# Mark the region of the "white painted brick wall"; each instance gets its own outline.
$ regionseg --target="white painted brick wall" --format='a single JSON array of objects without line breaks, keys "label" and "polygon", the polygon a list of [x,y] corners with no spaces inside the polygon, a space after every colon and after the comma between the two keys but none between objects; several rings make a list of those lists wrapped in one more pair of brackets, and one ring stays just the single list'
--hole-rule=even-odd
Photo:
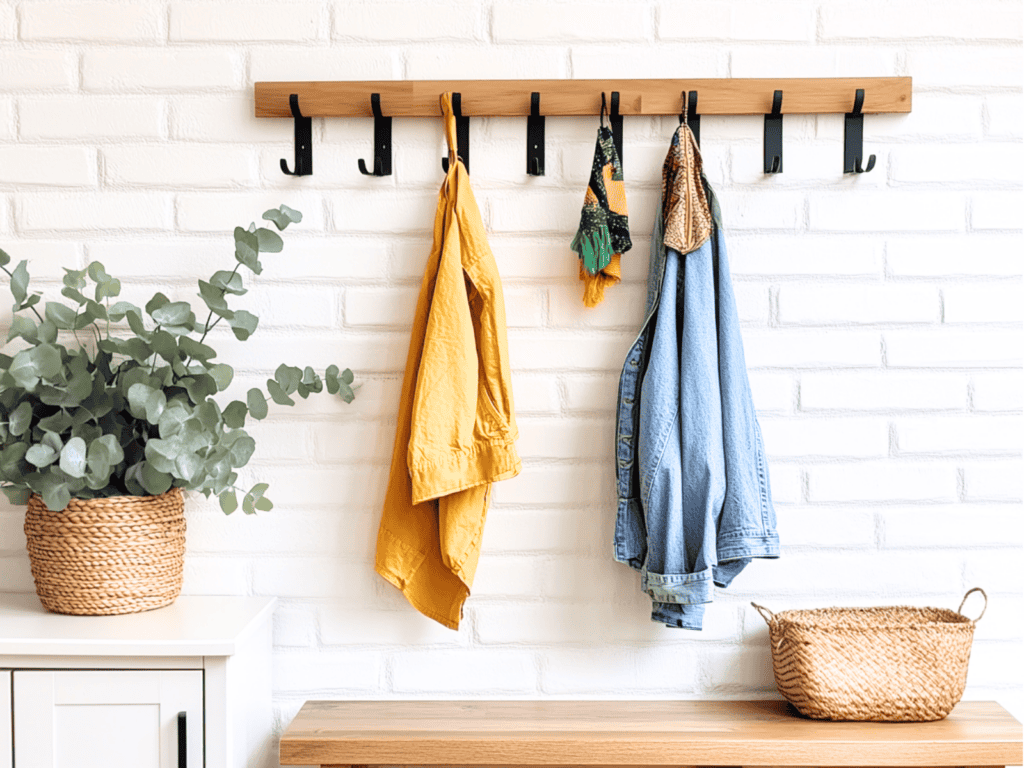
[{"label": "white painted brick wall", "polygon": [[[969,695],[1000,699],[1021,715],[1021,419],[1022,49],[1020,0],[909,2],[601,1],[448,0],[441,4],[308,0],[255,6],[241,2],[0,0],[0,247],[29,264],[37,285],[56,294],[63,268],[101,259],[139,300],[158,289],[179,297],[195,294],[194,281],[231,262],[230,230],[284,201],[305,214],[244,301],[262,317],[258,335],[244,344],[217,332],[218,350],[239,372],[232,393],[260,383],[280,362],[351,365],[364,386],[351,406],[316,397],[253,427],[259,447],[245,478],[270,481],[273,513],[227,517],[202,498],[190,502],[186,593],[278,595],[274,684],[280,728],[306,698],[742,696],[773,691],[764,623],[746,605],[751,598],[777,608],[903,602],[955,607],[966,588],[981,584],[993,597],[972,656]],[[476,591],[458,635],[421,617],[372,571],[373,548],[394,437],[394,418],[419,282],[430,242],[444,140],[437,120],[395,120],[395,176],[376,180],[358,175],[355,160],[372,156],[372,120],[314,120],[315,175],[298,179],[281,175],[277,161],[292,158],[291,122],[252,118],[252,85],[256,80],[912,75],[914,113],[865,118],[865,148],[879,158],[872,174],[843,177],[841,115],[786,117],[786,173],[769,179],[760,174],[762,122],[758,117],[705,117],[702,136],[706,171],[721,199],[754,399],[761,416],[783,544],[782,560],[754,563],[709,609],[703,634],[652,625],[636,574],[610,559],[615,497],[612,451],[618,371],[643,315],[649,230],[660,190],[660,164],[676,120],[626,118],[625,164],[634,248],[623,260],[624,281],[597,310],[584,310],[569,241],[577,224],[597,119],[549,118],[547,177],[529,178],[521,171],[525,120],[473,121],[473,183],[504,282],[524,473],[495,487]],[[19,510],[0,504],[0,591],[32,591]]]}]

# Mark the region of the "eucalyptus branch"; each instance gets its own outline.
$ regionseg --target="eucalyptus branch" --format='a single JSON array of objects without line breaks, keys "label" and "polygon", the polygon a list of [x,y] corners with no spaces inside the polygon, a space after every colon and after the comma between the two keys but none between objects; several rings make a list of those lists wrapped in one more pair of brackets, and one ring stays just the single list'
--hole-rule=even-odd
[{"label": "eucalyptus branch", "polygon": [[[199,340],[200,345],[203,343],[207,335],[224,317],[218,315],[217,319],[210,325],[210,320],[215,312],[211,309],[204,324],[204,330],[203,334]],[[230,276],[227,281],[229,284],[231,278],[236,274],[242,263],[236,263],[235,267],[232,271]],[[225,288],[221,288],[220,293],[221,299],[225,296],[227,292]],[[190,355],[185,364],[186,369],[191,363],[193,358]]]},{"label": "eucalyptus branch", "polygon": [[[44,322],[44,318],[39,314],[34,305],[28,308],[30,308],[39,320],[40,322]],[[0,266],[0,268],[11,278],[13,278],[13,273],[6,268],[6,266]]]},{"label": "eucalyptus branch", "polygon": [[[248,514],[271,510],[264,482],[244,491],[238,487],[238,470],[249,462],[257,445],[245,429],[246,421],[266,419],[269,405],[287,406],[321,391],[350,403],[354,395],[352,372],[332,365],[320,376],[310,367],[279,366],[264,390],[257,387],[223,407],[213,398],[226,389],[235,371],[225,363],[212,363],[217,351],[204,343],[220,320],[227,320],[237,338],[244,340],[256,329],[258,318],[248,312],[227,310],[226,294],[244,294],[239,267],[260,273],[259,253],[279,253],[284,241],[273,231],[253,226],[235,229],[235,267],[200,283],[201,294],[210,311],[200,331],[193,306],[186,301],[175,302],[158,292],[141,309],[128,301],[111,302],[121,291],[120,281],[108,275],[98,261],[81,270],[66,270],[64,296],[78,306],[57,300],[41,313],[34,307],[41,295],[29,293],[27,267],[8,269],[10,255],[0,250],[0,267],[10,280],[16,308],[30,309],[45,327],[42,332],[23,315],[16,315],[12,335],[31,342],[9,355],[0,355],[0,388],[9,407],[1,410],[0,448],[8,468],[0,480],[0,486],[14,503],[24,503],[36,492],[53,512],[66,508],[72,498],[84,499],[121,495],[159,495],[174,487],[218,495],[222,511],[229,514],[239,509]],[[301,213],[284,206],[262,214],[280,230],[301,220]],[[87,279],[96,283],[97,304],[106,307],[106,313],[80,293]],[[88,355],[87,343],[93,342],[103,354]],[[117,326],[126,317],[128,329]],[[69,330],[81,349],[75,349]]]},{"label": "eucalyptus branch", "polygon": [[[213,311],[211,309],[204,324],[204,332],[201,338],[199,339],[199,343],[203,343],[209,331],[219,323],[223,318],[222,316],[218,316],[217,320],[211,325],[209,322],[213,315]],[[235,268],[232,270],[231,275],[226,282],[230,283],[230,277],[236,275],[241,264],[237,262]],[[225,296],[227,292],[225,288],[221,288],[221,297]]]}]

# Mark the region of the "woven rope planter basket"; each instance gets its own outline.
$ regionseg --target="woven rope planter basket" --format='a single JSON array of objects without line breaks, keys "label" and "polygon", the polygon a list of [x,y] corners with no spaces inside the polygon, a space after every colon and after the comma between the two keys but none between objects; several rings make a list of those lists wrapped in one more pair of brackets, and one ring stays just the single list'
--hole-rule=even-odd
[{"label": "woven rope planter basket", "polygon": [[58,512],[50,512],[37,494],[30,497],[25,520],[25,533],[37,594],[46,608],[57,613],[87,615],[125,614],[149,610],[169,605],[178,597],[182,586],[185,539],[184,503],[180,489],[173,488],[159,496],[122,496],[82,500],[72,499],[67,508]]},{"label": "woven rope planter basket", "polygon": [[984,591],[978,588],[968,591],[957,612],[938,608],[891,607],[788,610],[777,614],[752,603],[768,624],[775,679],[780,692],[801,714],[814,719],[869,721],[930,721],[945,718],[963,695],[975,625],[984,612],[973,621],[959,612],[971,593]]}]

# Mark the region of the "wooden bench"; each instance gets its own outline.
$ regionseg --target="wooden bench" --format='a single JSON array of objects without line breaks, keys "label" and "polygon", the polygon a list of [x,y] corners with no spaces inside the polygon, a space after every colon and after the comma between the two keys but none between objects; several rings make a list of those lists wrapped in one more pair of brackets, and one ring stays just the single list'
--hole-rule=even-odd
[{"label": "wooden bench", "polygon": [[945,720],[922,723],[868,723],[826,722],[804,719],[782,701],[417,701],[307,702],[280,739],[281,765],[358,766],[1003,766],[1022,764],[1022,725],[995,702],[961,702]]}]

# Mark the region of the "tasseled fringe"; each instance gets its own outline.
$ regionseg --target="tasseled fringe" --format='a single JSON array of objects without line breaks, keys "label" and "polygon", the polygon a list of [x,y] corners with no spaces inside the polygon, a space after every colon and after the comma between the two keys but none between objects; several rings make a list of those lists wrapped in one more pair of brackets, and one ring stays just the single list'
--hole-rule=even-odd
[{"label": "tasseled fringe", "polygon": [[621,255],[616,253],[611,256],[610,261],[606,267],[595,275],[591,275],[580,260],[579,279],[584,282],[583,300],[586,307],[591,308],[595,307],[603,301],[606,288],[621,281]]}]

